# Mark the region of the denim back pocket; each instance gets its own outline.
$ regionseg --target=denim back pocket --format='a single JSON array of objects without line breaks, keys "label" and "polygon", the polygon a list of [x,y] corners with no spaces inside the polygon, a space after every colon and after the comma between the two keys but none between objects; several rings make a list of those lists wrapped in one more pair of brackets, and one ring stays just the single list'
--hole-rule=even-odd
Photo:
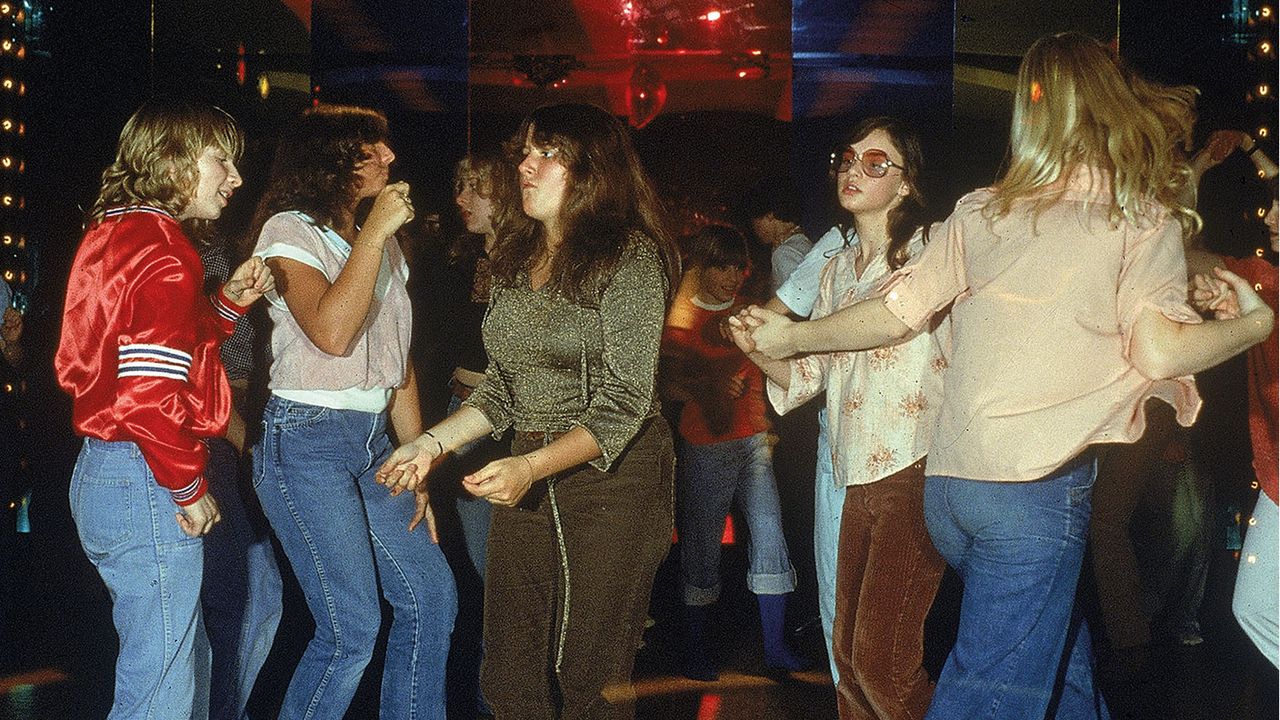
[{"label": "denim back pocket", "polygon": [[83,548],[91,560],[106,554],[128,542],[132,534],[134,522],[135,484],[151,481],[144,467],[134,475],[128,466],[142,463],[141,458],[133,458],[121,453],[81,452],[71,480],[71,510]]}]

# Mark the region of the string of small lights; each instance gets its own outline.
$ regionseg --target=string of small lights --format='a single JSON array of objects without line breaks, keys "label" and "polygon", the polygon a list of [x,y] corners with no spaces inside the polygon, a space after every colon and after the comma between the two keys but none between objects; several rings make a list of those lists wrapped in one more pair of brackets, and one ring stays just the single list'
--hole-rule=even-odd
[{"label": "string of small lights", "polygon": [[[1276,8],[1267,0],[1249,9],[1243,40],[1248,44],[1247,67],[1251,75],[1246,99],[1251,106],[1251,116],[1257,121],[1252,133],[1259,149],[1266,150],[1274,157],[1275,140],[1274,136],[1277,111],[1277,67]],[[1265,216],[1271,204],[1269,197],[1266,204],[1253,210],[1258,222]],[[1265,179],[1265,172],[1258,170],[1259,177]],[[1265,251],[1260,247],[1257,252],[1261,256]]]},{"label": "string of small lights", "polygon": [[[26,233],[25,162],[26,138],[25,115],[28,6],[14,0],[0,0],[0,280],[11,286],[14,307],[25,312],[32,278],[32,257],[28,250]],[[0,376],[0,410],[4,415],[2,432],[24,432],[27,420],[23,415],[26,382],[20,370],[6,364]],[[29,532],[26,508],[29,503],[28,463],[24,449],[19,449],[17,458],[5,457],[5,463],[16,463],[15,485],[10,488],[21,493],[15,497],[5,498],[14,512],[17,532]],[[18,448],[26,443],[12,443]]]},{"label": "string of small lights", "polygon": [[0,276],[17,289],[19,298],[25,298],[24,290],[30,279],[29,262],[25,229],[25,126],[24,115],[26,91],[25,65],[26,55],[25,36],[26,10],[20,3],[0,0]]}]

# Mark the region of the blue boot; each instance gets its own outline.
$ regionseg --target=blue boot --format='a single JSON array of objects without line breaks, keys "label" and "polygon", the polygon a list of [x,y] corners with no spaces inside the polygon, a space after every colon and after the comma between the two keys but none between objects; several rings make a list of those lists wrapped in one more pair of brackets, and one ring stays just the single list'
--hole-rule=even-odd
[{"label": "blue boot", "polygon": [[686,635],[682,659],[682,674],[689,679],[711,682],[718,679],[718,669],[713,659],[708,640],[710,621],[710,606],[698,606],[685,604],[682,609]]},{"label": "blue boot", "polygon": [[758,594],[757,598],[760,612],[765,661],[766,665],[769,669],[790,672],[802,670],[805,666],[788,648],[785,641],[785,615],[787,594]]}]

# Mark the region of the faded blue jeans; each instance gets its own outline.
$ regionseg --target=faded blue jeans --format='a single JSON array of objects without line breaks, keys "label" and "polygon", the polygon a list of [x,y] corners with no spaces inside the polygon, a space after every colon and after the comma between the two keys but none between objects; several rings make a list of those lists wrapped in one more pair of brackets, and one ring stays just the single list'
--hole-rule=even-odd
[{"label": "faded blue jeans", "polygon": [[198,665],[207,671],[208,661],[200,608],[200,592],[203,569],[202,540],[185,535],[174,518],[179,509],[165,488],[158,486],[138,446],[132,442],[109,442],[86,437],[70,482],[70,506],[82,547],[111,593],[113,622],[119,636],[119,652],[116,662],[114,695],[109,720],[132,718],[192,718],[198,647],[204,647],[205,656]]},{"label": "faded blue jeans", "polygon": [[222,519],[204,538],[204,582],[201,595],[208,645],[212,652],[212,665],[207,677],[198,676],[196,702],[207,704],[211,720],[243,720],[247,718],[246,707],[257,676],[270,651],[282,613],[282,582],[271,541],[255,503],[246,502],[241,493],[239,456],[231,443],[221,438],[207,440],[209,459],[205,474],[210,493],[218,503]]},{"label": "faded blue jeans", "polygon": [[[492,506],[487,500],[475,497],[460,489],[456,496],[455,505],[468,555],[482,584],[485,576],[485,560],[487,541],[492,515]],[[486,442],[497,442],[486,436],[467,443],[455,450],[454,455],[458,458],[463,458]],[[461,407],[462,399],[455,395],[450,398],[447,415],[451,415]]]},{"label": "faded blue jeans", "polygon": [[749,531],[747,586],[755,594],[785,594],[795,589],[796,577],[782,529],[780,505],[766,432],[748,437],[705,445],[682,443],[677,455],[677,513],[683,602],[696,606],[713,604],[718,598],[721,586],[719,565],[725,518],[734,499],[745,517]]},{"label": "faded blue jeans", "polygon": [[827,411],[825,407],[818,412],[818,431],[815,474],[814,533],[814,551],[818,596],[819,614],[833,683],[838,685],[839,677],[833,650],[833,631],[836,603],[836,579],[838,572],[838,553],[843,509],[847,491],[846,487],[835,485],[833,459],[829,441]]},{"label": "faded blue jeans", "polygon": [[379,589],[394,611],[381,686],[380,718],[445,718],[445,669],[456,606],[455,582],[438,546],[432,542],[425,527],[406,531],[416,506],[412,492],[393,496],[373,479],[375,471],[392,451],[385,427],[386,414],[325,408],[271,396],[264,414],[264,434],[254,453],[254,483],[264,511],[284,549],[315,620],[316,630],[289,683],[280,716],[287,719],[342,718],[371,657],[381,622]]},{"label": "faded blue jeans", "polygon": [[1088,528],[1096,463],[1087,452],[1042,479],[1028,482],[991,482],[932,475],[926,479],[924,509],[927,528],[937,550],[958,573],[964,583],[958,637],[939,678],[926,719],[933,720],[1037,720],[1046,717],[1074,720],[1110,718],[1104,702],[1093,682],[1092,651],[1089,631],[1074,603]]}]

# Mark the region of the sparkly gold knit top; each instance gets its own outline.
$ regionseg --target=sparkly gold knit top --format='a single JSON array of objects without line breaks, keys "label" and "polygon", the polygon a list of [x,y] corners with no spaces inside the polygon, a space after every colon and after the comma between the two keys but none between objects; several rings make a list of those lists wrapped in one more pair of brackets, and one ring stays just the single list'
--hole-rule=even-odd
[{"label": "sparkly gold knit top", "polygon": [[586,300],[575,303],[547,286],[533,290],[527,272],[518,273],[514,287],[494,284],[490,306],[483,325],[483,339],[490,359],[485,378],[465,403],[481,411],[492,424],[496,438],[509,427],[528,432],[563,432],[580,425],[593,435],[603,454],[589,464],[606,472],[639,431],[643,423],[659,411],[655,388],[659,344],[665,316],[666,280],[657,250],[651,240],[637,234],[631,239],[611,277],[602,283],[598,301]]}]

